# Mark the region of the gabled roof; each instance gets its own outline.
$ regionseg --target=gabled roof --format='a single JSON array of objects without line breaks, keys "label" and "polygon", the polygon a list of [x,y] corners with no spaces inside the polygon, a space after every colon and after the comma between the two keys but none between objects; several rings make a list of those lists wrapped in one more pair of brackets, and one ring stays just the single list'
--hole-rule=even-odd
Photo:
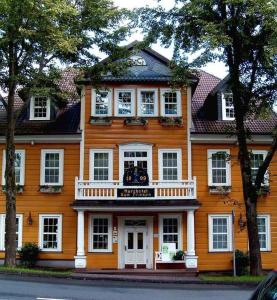
[{"label": "gabled roof", "polygon": [[[205,110],[208,110],[211,105],[211,101],[218,101],[216,95],[223,87],[229,79],[227,75],[223,80],[222,80],[204,71],[200,70],[198,73],[199,78],[199,82],[192,98],[192,133],[199,134],[226,134],[226,132],[234,131],[235,127],[235,121],[230,121],[220,120],[217,118],[211,120],[207,118],[207,112],[205,115]],[[266,119],[250,119],[246,121],[246,126],[252,134],[271,134],[277,123],[277,115],[273,111],[271,117]],[[207,101],[208,97],[212,97],[209,100],[209,105],[205,107],[205,102]],[[213,103],[212,107],[217,107],[217,103]]]}]

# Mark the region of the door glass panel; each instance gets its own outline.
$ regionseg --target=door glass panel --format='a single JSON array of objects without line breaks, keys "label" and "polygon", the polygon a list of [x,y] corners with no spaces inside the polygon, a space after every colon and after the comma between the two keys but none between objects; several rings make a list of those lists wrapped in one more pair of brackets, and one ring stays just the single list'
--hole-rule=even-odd
[{"label": "door glass panel", "polygon": [[138,232],[137,235],[137,248],[138,250],[142,250],[143,248],[143,232]]},{"label": "door glass panel", "polygon": [[128,232],[128,249],[130,250],[134,249],[134,233],[132,232]]}]

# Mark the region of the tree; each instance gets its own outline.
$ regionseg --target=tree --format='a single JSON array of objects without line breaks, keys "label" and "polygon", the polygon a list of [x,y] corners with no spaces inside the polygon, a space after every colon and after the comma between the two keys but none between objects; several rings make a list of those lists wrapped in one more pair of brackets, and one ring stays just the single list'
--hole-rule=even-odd
[{"label": "tree", "polygon": [[151,44],[159,39],[164,46],[174,45],[174,51],[175,73],[180,76],[182,69],[188,67],[188,54],[194,53],[197,57],[190,66],[201,66],[211,61],[219,60],[225,63],[228,67],[230,79],[230,89],[232,90],[235,115],[234,133],[237,137],[239,149],[238,158],[240,165],[246,214],[249,244],[250,260],[250,272],[254,275],[260,274],[262,270],[257,221],[257,204],[265,174],[277,148],[277,127],[273,133],[273,142],[264,161],[260,167],[256,176],[251,173],[251,155],[247,142],[251,135],[247,126],[246,120],[259,117],[266,111],[272,114],[272,108],[276,94],[276,85],[277,45],[276,41],[277,31],[277,6],[275,0],[196,0],[184,1],[176,0],[175,6],[171,9],[167,10],[160,6],[154,9],[144,8],[139,11],[139,24],[147,35],[145,41]]},{"label": "tree", "polygon": [[[61,73],[61,67],[68,65],[79,67],[90,66],[94,65],[99,59],[95,52],[100,51],[115,57],[119,50],[118,43],[123,40],[127,31],[127,27],[120,26],[126,15],[126,11],[117,9],[110,0],[41,0],[37,1],[29,0],[0,0],[0,99],[6,110],[7,119],[6,142],[6,170],[5,174],[6,208],[5,266],[14,267],[16,263],[16,194],[15,171],[14,165],[15,161],[15,145],[14,140],[16,121],[21,112],[28,106],[31,94],[36,92],[49,94],[60,105],[67,99],[58,88],[57,83]],[[21,109],[15,111],[14,100],[18,92],[25,102]],[[104,69],[102,65],[102,70],[98,67],[96,71],[100,72]],[[4,93],[8,95],[6,100],[4,97]]]}]

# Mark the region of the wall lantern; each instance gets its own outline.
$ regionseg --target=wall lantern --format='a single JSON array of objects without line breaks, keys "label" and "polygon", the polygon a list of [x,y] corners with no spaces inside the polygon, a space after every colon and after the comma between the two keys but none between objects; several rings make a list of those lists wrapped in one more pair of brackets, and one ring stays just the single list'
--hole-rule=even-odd
[{"label": "wall lantern", "polygon": [[33,220],[31,214],[31,212],[29,212],[29,215],[27,219],[28,225],[32,225],[33,224]]},{"label": "wall lantern", "polygon": [[240,216],[238,220],[238,224],[240,228],[240,231],[242,231],[246,228],[247,222],[243,220],[242,214],[240,212]]}]

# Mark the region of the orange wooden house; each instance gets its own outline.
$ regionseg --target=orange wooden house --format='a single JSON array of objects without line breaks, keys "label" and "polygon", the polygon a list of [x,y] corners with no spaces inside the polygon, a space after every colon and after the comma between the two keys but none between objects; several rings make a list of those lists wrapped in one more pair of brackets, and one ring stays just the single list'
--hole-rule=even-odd
[{"label": "orange wooden house", "polygon": [[[162,245],[166,243],[175,244],[176,249],[185,251],[183,265],[188,269],[203,271],[212,270],[230,270],[232,266],[232,247],[246,251],[248,247],[239,165],[236,156],[238,150],[235,137],[226,136],[226,126],[233,126],[234,112],[231,94],[228,90],[228,81],[219,79],[203,71],[189,78],[187,85],[180,89],[170,87],[171,74],[168,60],[151,49],[146,49],[130,55],[130,69],[121,77],[103,76],[101,86],[95,87],[89,78],[85,78],[78,83],[82,86],[81,98],[76,94],[64,109],[55,108],[50,98],[34,95],[28,108],[18,120],[16,132],[16,181],[18,185],[17,210],[17,237],[18,247],[27,242],[37,242],[41,250],[39,264],[44,265],[95,269],[152,268],[159,262]],[[258,210],[259,234],[264,269],[270,269],[277,266],[277,164],[275,156],[264,185],[264,194],[259,201]],[[274,114],[266,120],[249,120],[247,125],[253,133],[251,140],[253,175],[266,154],[272,139],[270,134],[277,122],[277,118]],[[2,191],[0,201],[0,258],[4,258],[5,195]],[[67,70],[61,83],[63,89],[75,91],[74,78],[76,71]],[[5,114],[2,109],[0,116],[2,171],[4,175],[5,161],[4,148]],[[232,209],[235,213],[234,229],[232,225]],[[4,191],[5,181],[2,174],[2,184]]]}]

